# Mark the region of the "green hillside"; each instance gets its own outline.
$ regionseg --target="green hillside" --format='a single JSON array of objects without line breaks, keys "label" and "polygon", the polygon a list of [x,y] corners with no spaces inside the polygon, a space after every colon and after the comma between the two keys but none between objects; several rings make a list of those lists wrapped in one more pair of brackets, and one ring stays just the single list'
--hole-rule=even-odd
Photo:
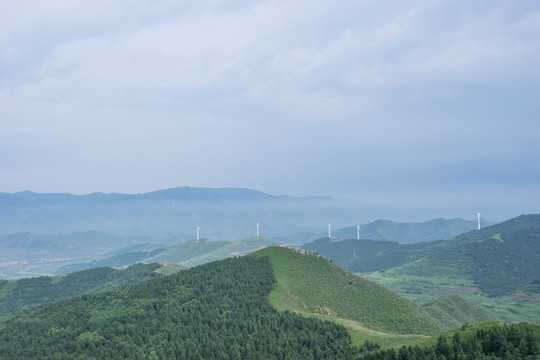
[{"label": "green hillside", "polygon": [[472,326],[464,326],[447,332],[431,340],[428,345],[418,346],[404,345],[398,349],[387,349],[370,353],[357,358],[360,360],[383,360],[396,359],[405,360],[428,359],[472,359],[476,360],[491,359],[495,360],[518,359],[536,360],[540,358],[540,323],[499,324],[493,321]]},{"label": "green hillside", "polygon": [[119,359],[345,359],[354,357],[358,352],[351,344],[351,340],[345,328],[334,323],[301,316],[293,313],[276,311],[267,299],[275,281],[271,265],[267,258],[239,257],[210,263],[171,275],[146,281],[121,291],[101,293],[72,298],[37,307],[25,312],[16,313],[0,324],[0,359],[94,359],[98,358]]},{"label": "green hillside", "polygon": [[365,239],[355,240],[349,239],[343,240],[331,239],[325,237],[302,246],[302,248],[319,253],[326,258],[330,259],[342,267],[352,272],[360,272],[383,271],[394,267],[399,266],[423,257],[435,251],[442,241],[437,241],[428,243],[410,244],[404,244],[391,240],[369,240]]},{"label": "green hillside", "polygon": [[263,257],[269,257],[277,281],[277,285],[271,295],[272,304],[281,310],[292,310],[304,313],[324,314],[333,317],[357,321],[363,326],[370,329],[386,332],[402,334],[419,334],[432,335],[446,328],[421,307],[375,283],[349,273],[336,265],[321,257],[298,250],[275,247],[271,247],[256,252],[252,256]]},{"label": "green hillside", "polygon": [[165,246],[158,244],[140,244],[121,249],[105,254],[94,260],[90,261],[86,259],[82,260],[73,260],[66,264],[55,269],[54,273],[61,275],[84,270],[101,267],[122,267],[143,262],[148,263],[157,261],[150,261],[148,260],[165,250]]},{"label": "green hillside", "polygon": [[523,284],[539,279],[540,273],[540,215],[530,215],[520,217],[482,230],[468,233],[446,240],[435,249],[425,256],[417,260],[409,262],[389,271],[394,274],[420,276],[432,276],[438,274],[443,274],[448,277],[459,278],[470,281],[476,285],[482,292],[492,296],[514,289]]},{"label": "green hillside", "polygon": [[[513,325],[508,327],[492,324],[470,327],[465,323],[490,320],[490,314],[460,296],[446,296],[421,307],[375,283],[349,273],[328,260],[306,250],[277,247],[268,247],[245,256],[216,261],[167,276],[162,276],[117,290],[88,294],[57,301],[0,317],[0,359],[26,358],[30,359],[59,358],[165,359],[169,358],[206,359],[387,359],[437,358],[438,354],[457,344],[453,352],[461,348],[464,356],[476,359],[483,354],[520,354],[534,358],[539,351],[540,328],[535,325]],[[157,264],[132,266],[126,270],[94,269],[62,277],[39,279],[35,285],[30,278],[26,287],[19,287],[24,281],[0,281],[0,297],[6,298],[12,294],[36,293],[39,287],[59,291],[58,283],[81,290],[100,274],[136,273],[151,270],[154,277]],[[123,287],[118,281],[94,286],[90,292]],[[178,266],[168,265],[161,271],[175,273]],[[462,329],[446,333],[436,341],[436,335],[455,327]],[[246,239],[257,245],[261,239]],[[516,336],[523,336],[524,342],[516,341]]]},{"label": "green hillside", "polygon": [[[524,215],[505,222],[459,235],[445,240],[414,244],[401,244],[389,241],[355,240],[339,240],[321,239],[302,246],[306,249],[317,252],[330,259],[351,272],[357,272],[421,303],[428,302],[441,295],[456,293],[467,295],[470,300],[487,305],[490,301],[488,297],[500,297],[511,293],[521,286],[534,282],[540,278],[540,215]],[[502,306],[509,309],[500,311],[502,319],[510,320],[509,312],[523,314],[511,320],[528,320],[530,304],[522,303],[522,309],[510,309],[508,303]],[[540,314],[533,314],[533,319],[540,319]],[[535,301],[535,297],[531,296],[529,301]]]},{"label": "green hillside", "polygon": [[156,270],[162,266],[158,264],[137,264],[121,270],[109,268],[98,268],[76,272],[60,277],[40,277],[6,281],[0,281],[0,315],[29,308],[34,306],[51,302],[69,297],[109,290],[116,290],[131,286],[145,280],[161,276]]},{"label": "green hillside", "polygon": [[497,320],[496,317],[485,309],[458,295],[449,295],[438,298],[431,302],[424,305],[423,308],[425,309],[434,317],[453,327],[458,327],[464,324],[471,324]]},{"label": "green hillside", "polygon": [[192,258],[207,254],[225,246],[230,242],[226,241],[213,241],[205,239],[201,239],[198,241],[188,241],[179,243],[166,248],[161,253],[157,254],[151,259],[148,260],[161,263],[164,262],[177,263],[179,264]]}]

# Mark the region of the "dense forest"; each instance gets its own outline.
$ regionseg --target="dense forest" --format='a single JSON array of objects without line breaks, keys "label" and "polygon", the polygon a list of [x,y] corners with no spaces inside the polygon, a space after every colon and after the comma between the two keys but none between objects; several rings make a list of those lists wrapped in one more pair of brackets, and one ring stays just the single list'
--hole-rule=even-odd
[{"label": "dense forest", "polygon": [[29,308],[33,306],[47,303],[73,296],[95,293],[100,291],[121,289],[135,284],[144,280],[162,276],[154,271],[162,265],[155,264],[137,264],[121,270],[109,268],[98,268],[76,272],[60,277],[50,277],[46,276],[9,281],[0,281],[0,315]]},{"label": "dense forest", "polygon": [[540,329],[538,324],[521,323],[512,325],[500,324],[485,328],[468,329],[466,325],[449,337],[440,335],[434,345],[425,347],[413,346],[403,346],[397,350],[393,349],[375,351],[360,358],[363,360],[469,360],[479,360],[502,359],[506,360],[533,359],[540,359],[540,341],[538,333]]},{"label": "dense forest", "polygon": [[200,266],[173,275],[150,280],[120,291],[106,292],[63,300],[11,315],[10,319],[0,325],[0,359],[26,358],[31,359],[91,359],[95,358],[144,359],[339,359],[352,357],[359,350],[351,346],[351,340],[345,328],[336,324],[287,312],[278,312],[270,304],[267,298],[276,281],[268,258],[243,257],[229,259]]}]

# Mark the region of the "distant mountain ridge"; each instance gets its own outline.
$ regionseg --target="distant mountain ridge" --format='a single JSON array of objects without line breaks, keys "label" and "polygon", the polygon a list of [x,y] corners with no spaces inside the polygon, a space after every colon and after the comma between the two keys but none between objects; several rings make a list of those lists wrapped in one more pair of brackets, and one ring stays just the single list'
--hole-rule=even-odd
[{"label": "distant mountain ridge", "polygon": [[200,226],[201,232],[205,237],[217,240],[231,240],[244,238],[254,235],[255,223],[261,223],[261,232],[270,237],[324,228],[329,220],[344,226],[366,216],[373,208],[355,201],[340,200],[329,197],[293,197],[284,195],[276,196],[254,190],[237,188],[206,188],[180,187],[140,194],[102,193],[95,193],[84,195],[75,195],[63,193],[53,194],[41,194],[28,191],[15,193],[0,193],[0,235],[26,232],[47,233],[66,233],[82,231],[95,231],[124,236],[152,236],[159,240],[178,235],[184,240],[194,239],[195,227]]},{"label": "distant mountain ridge", "polygon": [[[398,223],[382,219],[361,226],[360,236],[364,239],[387,239],[396,240],[405,243],[409,243],[426,242],[444,239],[454,236],[461,233],[476,229],[478,222],[456,218],[448,220],[441,218],[436,218],[425,222],[407,223]],[[342,229],[338,232],[336,232],[336,236],[344,238],[356,238],[356,227],[352,227],[347,229]],[[482,226],[486,226],[486,222],[482,220]]]},{"label": "distant mountain ridge", "polygon": [[[392,240],[408,244],[441,240],[466,232],[477,229],[477,220],[466,220],[459,218],[449,219],[437,218],[428,221],[399,223],[383,219],[379,219],[373,222],[365,224],[360,224],[360,229],[355,226],[351,226],[343,228],[338,228],[331,231],[331,236],[340,239],[357,239],[358,234],[361,239],[374,240]],[[318,232],[316,233],[302,233],[292,236],[275,238],[276,240],[293,242],[299,244],[305,244],[310,242],[327,236],[327,232]],[[482,228],[489,223],[482,219],[481,222]]]}]

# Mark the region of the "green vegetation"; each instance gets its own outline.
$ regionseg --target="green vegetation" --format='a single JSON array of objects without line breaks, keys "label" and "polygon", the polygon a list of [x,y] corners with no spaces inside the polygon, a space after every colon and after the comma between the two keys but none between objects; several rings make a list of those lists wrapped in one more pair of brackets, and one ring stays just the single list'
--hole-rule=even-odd
[{"label": "green vegetation", "polygon": [[[388,241],[353,240],[333,241],[321,239],[303,247],[318,252],[350,271],[360,273],[367,278],[377,282],[404,296],[419,303],[427,303],[443,295],[458,294],[477,304],[483,305],[494,312],[499,319],[507,321],[524,321],[533,320],[540,321],[540,314],[535,309],[540,293],[538,286],[529,286],[540,278],[540,225],[540,215],[526,215],[476,231],[472,231],[444,240],[432,242],[407,245]],[[518,289],[529,287],[525,292]]]},{"label": "green vegetation", "polygon": [[152,261],[161,263],[166,262],[180,264],[192,258],[202,256],[212,252],[225,246],[230,242],[226,241],[213,241],[205,239],[202,239],[198,241],[185,241],[167,248],[159,254],[155,255]]},{"label": "green vegetation", "polygon": [[489,311],[499,320],[506,322],[540,321],[540,310],[537,306],[540,302],[540,281],[529,283],[495,297],[490,297],[482,292],[474,283],[464,281],[463,279],[440,276],[419,276],[403,275],[392,272],[362,274],[363,277],[376,282],[399,294],[419,304],[425,304],[433,301],[442,296],[449,295],[459,295]]},{"label": "green vegetation", "polygon": [[155,270],[157,273],[165,275],[170,275],[178,273],[179,271],[186,270],[187,268],[181,265],[170,263],[163,263],[161,267]]},{"label": "green vegetation", "polygon": [[432,335],[450,327],[440,322],[419,306],[375,283],[361,278],[347,272],[322,257],[300,250],[272,247],[255,252],[250,256],[269,257],[278,283],[270,295],[270,302],[280,311],[291,310],[307,315],[330,319],[345,325],[353,332],[357,333],[357,339],[371,339],[402,334]]},{"label": "green vegetation", "polygon": [[351,346],[351,340],[344,327],[332,323],[287,312],[278,312],[270,304],[268,296],[276,281],[268,258],[242,257],[210,263],[171,275],[150,280],[120,291],[102,293],[67,299],[14,314],[0,326],[0,359],[26,358],[31,359],[91,359],[100,358],[123,359],[343,359],[354,357],[359,351]]},{"label": "green vegetation", "polygon": [[160,264],[136,264],[122,270],[118,270],[110,268],[98,268],[77,272],[61,277],[40,277],[6,281],[0,281],[0,315],[22,310],[35,306],[78,295],[95,293],[101,291],[121,289],[138,283],[144,280],[160,276],[155,270],[160,268]]},{"label": "green vegetation", "polygon": [[279,245],[279,243],[264,237],[259,236],[246,239],[239,241],[214,241],[203,239],[196,241],[188,241],[169,247],[155,256],[147,258],[147,261],[154,262],[168,262],[180,264],[189,267],[204,264],[213,261],[220,260],[225,258],[244,255],[252,252],[264,247]]},{"label": "green vegetation", "polygon": [[302,246],[304,249],[317,252],[351,272],[360,272],[383,271],[394,267],[399,266],[423,257],[435,251],[442,241],[407,245],[391,240],[368,240],[364,239],[356,240],[332,240],[326,237]]},{"label": "green vegetation", "polygon": [[488,323],[477,326],[465,326],[461,328],[439,336],[434,344],[422,347],[418,346],[403,346],[397,350],[391,349],[373,352],[362,357],[361,360],[383,360],[398,359],[402,360],[425,359],[465,360],[470,359],[478,360],[499,359],[538,359],[540,355],[540,324],[523,323],[510,325]]},{"label": "green vegetation", "polygon": [[[446,243],[442,244],[441,249],[415,261],[406,264],[393,270],[402,274],[421,276],[439,274],[452,275],[457,278],[471,279],[484,293],[491,296],[498,295],[522,285],[540,278],[540,268],[538,264],[540,260],[540,225],[532,229],[495,235],[471,242],[469,237],[462,236],[448,240]],[[476,233],[470,236],[476,238]]]},{"label": "green vegetation", "polygon": [[[33,297],[47,296],[55,291],[66,295],[74,289],[86,294],[31,308],[22,304],[23,311],[0,316],[0,359],[25,358],[91,359],[102,358],[163,359],[187,358],[192,359],[416,359],[537,359],[540,354],[540,324],[523,324],[503,325],[494,321],[470,326],[466,323],[493,320],[492,315],[464,297],[453,295],[441,297],[422,306],[417,305],[375,283],[351,274],[315,253],[299,249],[268,247],[244,257],[230,258],[187,269],[175,264],[136,265],[124,270],[99,268],[59,277],[28,279],[16,281],[0,281],[0,299],[26,299],[32,306]],[[537,282],[520,287],[520,294],[535,296]],[[137,276],[150,273],[153,278],[133,285]],[[257,245],[260,239],[253,238],[246,241]],[[441,278],[444,283],[452,278]],[[160,276],[158,272],[172,275]]]},{"label": "green vegetation", "polygon": [[109,257],[106,257],[102,259],[96,260],[86,263],[81,263],[77,262],[60,267],[56,273],[61,274],[65,274],[94,268],[105,267],[121,267],[143,262],[153,262],[147,260],[164,250],[162,249],[156,249],[154,250],[128,252]]},{"label": "green vegetation", "polygon": [[[186,241],[168,247],[160,244],[144,244],[136,245],[114,251],[103,255],[98,259],[90,261],[86,260],[73,260],[66,263],[56,263],[49,267],[48,271],[57,274],[66,274],[78,271],[100,267],[121,267],[140,262],[151,263],[164,263],[177,264],[187,267],[199,265],[213,261],[235,256],[243,255],[259,249],[266,246],[273,246],[281,244],[264,237],[254,237],[238,241],[213,241],[205,239]],[[37,267],[44,269],[42,265]],[[34,266],[33,271],[37,270]]]},{"label": "green vegetation", "polygon": [[239,256],[246,255],[262,248],[281,245],[280,243],[261,236],[259,237],[254,237],[238,241],[229,242],[224,246],[209,253],[194,257],[186,261],[182,262],[182,265],[189,266],[193,266],[233,256]]},{"label": "green vegetation", "polygon": [[432,316],[453,327],[458,327],[467,323],[471,324],[496,320],[496,317],[485,309],[473,303],[458,295],[448,295],[439,298],[423,306]]}]

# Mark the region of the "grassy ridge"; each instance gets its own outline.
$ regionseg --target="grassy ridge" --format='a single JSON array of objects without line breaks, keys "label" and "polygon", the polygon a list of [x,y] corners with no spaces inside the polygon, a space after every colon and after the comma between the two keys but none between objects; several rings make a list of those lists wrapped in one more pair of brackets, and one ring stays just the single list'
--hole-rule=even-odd
[{"label": "grassy ridge", "polygon": [[375,283],[353,275],[325,259],[314,255],[306,255],[292,249],[273,247],[257,251],[253,256],[268,256],[272,265],[277,281],[277,285],[271,295],[271,303],[281,310],[293,310],[305,313],[323,314],[328,316],[356,321],[364,327],[378,331],[402,334],[418,334],[431,335],[439,332],[444,329],[444,325],[435,320],[430,314],[419,306]]}]

